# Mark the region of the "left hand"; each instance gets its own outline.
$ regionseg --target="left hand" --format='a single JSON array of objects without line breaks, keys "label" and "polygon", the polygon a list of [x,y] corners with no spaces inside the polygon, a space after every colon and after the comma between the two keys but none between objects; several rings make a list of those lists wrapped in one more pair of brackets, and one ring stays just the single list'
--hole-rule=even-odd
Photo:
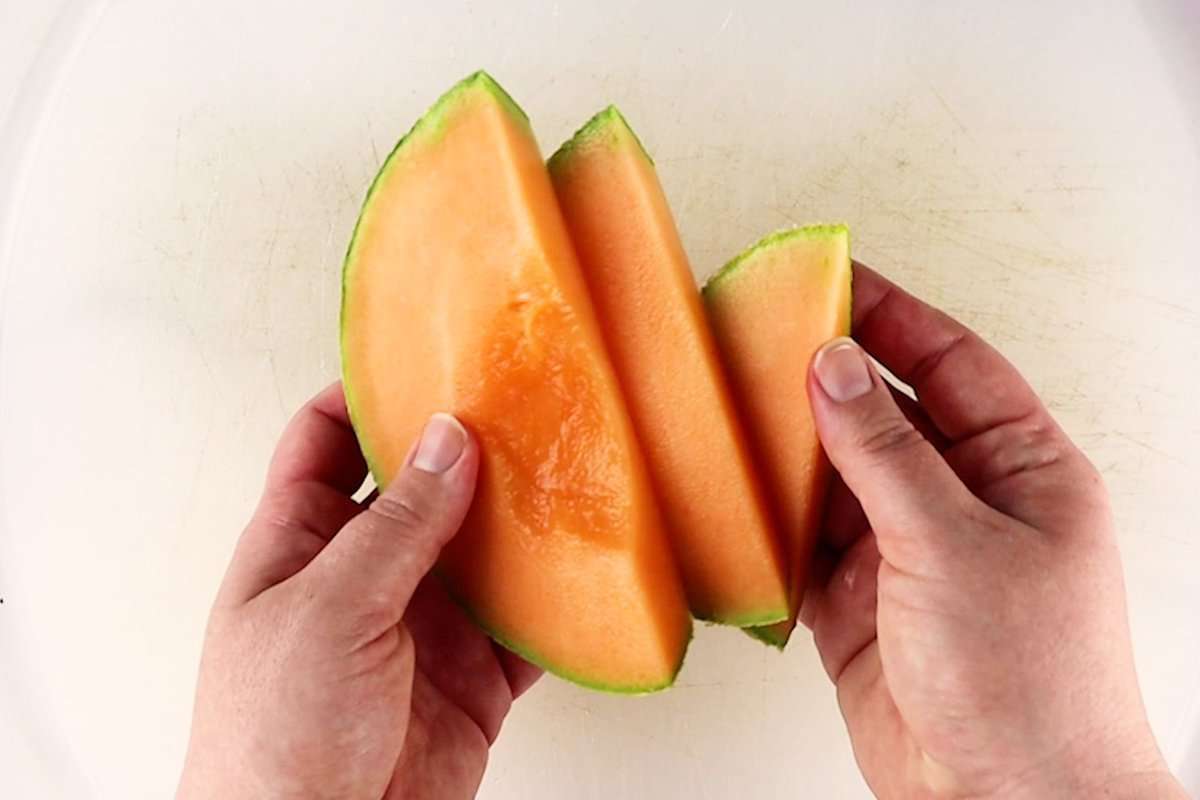
[{"label": "left hand", "polygon": [[333,384],[308,403],[289,424],[277,448],[258,509],[240,539],[211,614],[202,657],[190,743],[177,798],[195,798],[465,798],[475,796],[491,745],[511,704],[540,674],[536,668],[492,643],[449,598],[429,572],[446,542],[455,535],[471,503],[479,459],[476,442],[454,418],[435,414],[391,485],[365,508],[351,498],[366,477],[366,468],[348,419],[341,384]]}]

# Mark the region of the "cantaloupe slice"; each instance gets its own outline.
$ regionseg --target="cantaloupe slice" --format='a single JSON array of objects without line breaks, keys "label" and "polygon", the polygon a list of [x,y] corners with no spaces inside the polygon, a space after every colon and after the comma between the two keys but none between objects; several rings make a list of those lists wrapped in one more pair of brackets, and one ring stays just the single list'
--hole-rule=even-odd
[{"label": "cantaloupe slice", "polygon": [[693,614],[702,619],[742,626],[779,622],[788,616],[788,588],[785,562],[720,363],[688,262],[652,162],[617,109],[611,106],[595,116],[548,161],[551,178],[611,356],[660,499]]},{"label": "cantaloupe slice", "polygon": [[848,229],[842,225],[821,225],[784,231],[768,236],[729,263],[703,287],[703,296],[710,323],[746,424],[783,531],[790,561],[791,615],[785,622],[748,630],[761,639],[782,648],[795,626],[795,616],[803,595],[823,509],[830,471],[816,434],[807,393],[807,368],[817,349],[830,339],[850,333],[851,271]]},{"label": "cantaloupe slice", "polygon": [[439,571],[450,592],[496,640],[542,667],[581,684],[615,691],[648,692],[670,685],[681,663],[692,629],[686,601],[633,429],[532,131],[524,114],[490,76],[477,72],[454,87],[420,120],[389,156],[368,193],[345,263],[341,339],[345,387],[352,420],[377,483],[387,485],[430,413],[445,409],[461,418],[480,441],[482,458],[478,490],[466,523],[440,559]]}]

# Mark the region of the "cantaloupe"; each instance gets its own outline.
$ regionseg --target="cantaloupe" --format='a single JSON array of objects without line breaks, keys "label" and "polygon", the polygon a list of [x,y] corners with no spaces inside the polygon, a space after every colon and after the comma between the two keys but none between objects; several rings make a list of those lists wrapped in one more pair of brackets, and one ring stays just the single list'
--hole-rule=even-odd
[{"label": "cantaloupe", "polygon": [[441,410],[456,414],[479,440],[482,460],[477,492],[465,525],[443,553],[438,570],[449,591],[497,641],[556,674],[586,685],[615,691],[646,692],[670,685],[679,668],[691,633],[691,620],[649,477],[537,144],[524,113],[489,76],[477,72],[447,92],[398,144],[376,176],[358,221],[344,267],[341,342],[345,388],[352,421],[376,481],[383,487],[395,474],[429,414]]},{"label": "cantaloupe", "polygon": [[748,630],[766,642],[784,647],[795,625],[796,612],[802,600],[831,471],[816,434],[807,393],[807,371],[814,354],[827,340],[850,333],[851,293],[851,267],[848,229],[842,225],[821,225],[788,230],[768,236],[726,265],[704,286],[703,295],[708,317],[782,528],[789,557],[791,612],[788,621]]},{"label": "cantaloupe", "polygon": [[658,493],[693,614],[702,619],[742,626],[777,622],[788,618],[787,573],[781,550],[719,360],[690,267],[652,161],[618,110],[611,106],[595,116],[548,160],[550,174],[594,307]]}]

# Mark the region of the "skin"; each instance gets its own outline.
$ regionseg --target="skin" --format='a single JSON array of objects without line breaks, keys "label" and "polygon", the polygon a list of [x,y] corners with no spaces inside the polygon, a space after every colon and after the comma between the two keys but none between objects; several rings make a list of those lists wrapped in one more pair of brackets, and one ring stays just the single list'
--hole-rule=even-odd
[{"label": "skin", "polygon": [[[818,352],[809,371],[809,394],[820,438],[841,478],[830,499],[820,573],[802,611],[837,693],[859,766],[872,790],[881,798],[1186,798],[1167,770],[1147,723],[1133,665],[1120,564],[1107,494],[1098,472],[1069,440],[1015,368],[974,333],[858,264],[854,273],[853,341],[834,341]],[[892,390],[865,358],[862,347],[916,392],[915,402]]]},{"label": "skin", "polygon": [[[483,774],[488,752],[513,701],[538,678],[539,670],[490,642],[449,598],[429,572],[442,546],[456,533],[470,503],[478,462],[477,445],[455,421],[463,449],[443,472],[429,472],[414,464],[416,447],[386,491],[364,507],[350,497],[366,478],[366,468],[350,427],[341,386],[335,383],[309,402],[288,425],[273,457],[261,503],[240,539],[211,614],[202,657],[190,743],[178,798],[388,798],[472,798]],[[443,442],[436,454],[445,462],[454,449]]]},{"label": "skin", "polygon": [[[969,330],[859,265],[855,265],[854,337],[826,344],[809,366],[809,395],[821,440],[840,476],[830,498],[823,539],[801,615],[834,684],[859,766],[875,795],[885,798],[1187,798],[1167,770],[1148,725],[1133,666],[1120,565],[1106,491],[1096,470],[1064,434],[1014,367]],[[493,645],[475,629],[427,573],[467,512],[478,462],[477,447],[463,429],[461,454],[441,440],[435,471],[416,445],[400,475],[366,508],[350,499],[367,474],[347,419],[340,385],[318,394],[291,422],[274,455],[262,501],[238,546],[211,615],[203,654],[190,744],[178,798],[470,798],[480,784],[487,753],[513,700],[537,678],[537,669]],[[915,402],[888,385],[866,359],[862,347],[915,391]]]}]

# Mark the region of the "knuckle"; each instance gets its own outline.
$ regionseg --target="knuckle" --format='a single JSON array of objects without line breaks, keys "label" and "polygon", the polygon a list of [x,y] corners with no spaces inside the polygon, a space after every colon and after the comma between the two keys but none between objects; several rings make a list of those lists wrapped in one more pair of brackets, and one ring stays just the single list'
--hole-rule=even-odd
[{"label": "knuckle", "polygon": [[416,531],[425,527],[429,521],[428,509],[408,491],[402,487],[401,491],[385,493],[376,498],[370,507],[369,512],[389,527],[404,531]]},{"label": "knuckle", "polygon": [[265,524],[280,528],[302,527],[304,522],[312,516],[312,503],[307,493],[303,491],[277,489],[270,489],[264,494],[256,511],[256,518]]},{"label": "knuckle", "polygon": [[926,440],[907,419],[900,415],[880,421],[869,429],[858,441],[858,449],[869,456],[880,457],[889,457],[897,453],[907,451],[923,445]]},{"label": "knuckle", "polygon": [[378,637],[381,633],[395,627],[397,621],[393,605],[389,597],[385,597],[382,593],[375,592],[363,596],[351,613],[347,615],[341,624],[347,638],[356,643],[371,641]]},{"label": "knuckle", "polygon": [[[402,498],[393,497],[381,502],[381,496],[361,518],[368,527],[368,537],[382,543],[386,541],[386,548],[404,569],[426,570],[436,556],[432,533],[436,529],[419,507],[410,504]],[[381,591],[379,600],[382,605],[390,605],[390,592]]]},{"label": "knuckle", "polygon": [[989,484],[1023,473],[1050,474],[1051,471],[1066,475],[1084,492],[1104,492],[1103,477],[1091,461],[1057,426],[1047,419],[1037,418],[1030,420],[1019,420],[996,428],[989,432],[989,438],[980,441],[990,452],[986,457],[985,483]]},{"label": "knuckle", "polygon": [[392,627],[396,634],[394,646],[394,652],[398,653],[404,658],[409,659],[415,651],[415,641],[407,625],[403,624]]},{"label": "knuckle", "polygon": [[436,487],[431,486],[419,476],[405,474],[397,477],[398,482],[379,495],[371,504],[366,514],[368,524],[376,528],[378,533],[386,536],[398,546],[419,555],[436,545],[440,547],[441,535],[449,522],[447,509]]},{"label": "knuckle", "polygon": [[1071,448],[1070,444],[1056,427],[1046,420],[1036,419],[1029,421],[1019,421],[1013,424],[1011,432],[1004,430],[1003,426],[997,431],[1002,434],[1012,460],[1018,462],[1021,468],[1027,470],[1052,466],[1062,460]]},{"label": "knuckle", "polygon": [[276,489],[265,495],[256,513],[257,519],[263,523],[280,530],[308,532],[327,540],[347,518],[348,510],[345,496],[335,492],[324,485],[314,481],[297,483],[286,489]]},{"label": "knuckle", "polygon": [[314,609],[331,635],[356,647],[364,642],[372,641],[400,621],[396,607],[395,587],[388,584],[364,581],[330,595],[327,590],[323,593],[326,601]]}]

